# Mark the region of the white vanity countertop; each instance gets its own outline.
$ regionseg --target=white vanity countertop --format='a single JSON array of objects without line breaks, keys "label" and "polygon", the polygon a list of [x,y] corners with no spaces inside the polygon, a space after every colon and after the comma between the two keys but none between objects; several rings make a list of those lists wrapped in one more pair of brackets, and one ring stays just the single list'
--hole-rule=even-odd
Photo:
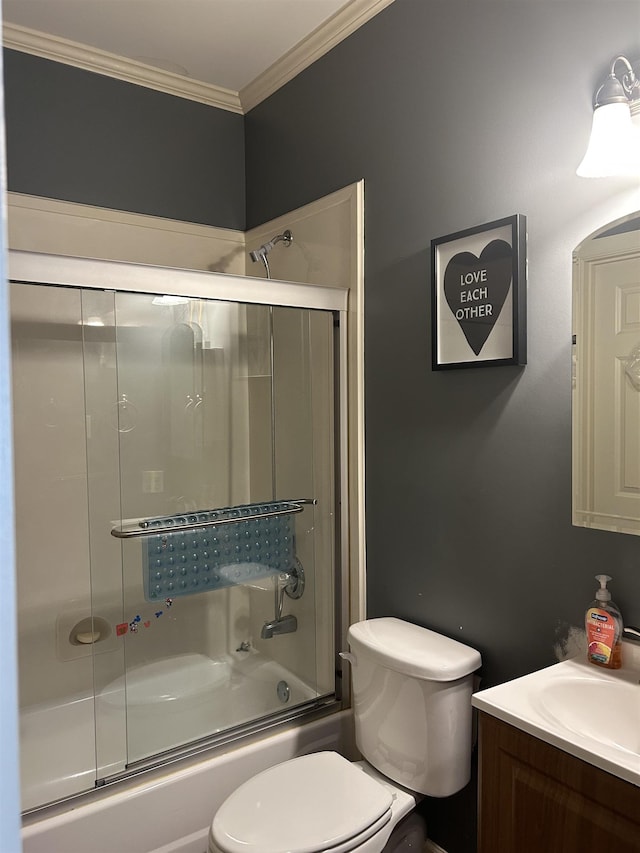
[{"label": "white vanity countertop", "polygon": [[473,706],[586,762],[640,787],[640,645],[624,642],[623,667],[616,671],[595,666],[580,658],[570,659],[506,683],[480,691],[472,697]]}]

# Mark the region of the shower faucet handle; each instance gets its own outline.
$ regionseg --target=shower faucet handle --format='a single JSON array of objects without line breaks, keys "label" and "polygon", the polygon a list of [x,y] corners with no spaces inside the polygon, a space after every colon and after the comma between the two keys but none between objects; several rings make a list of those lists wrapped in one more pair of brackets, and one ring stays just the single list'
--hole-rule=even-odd
[{"label": "shower faucet handle", "polygon": [[302,597],[305,587],[305,576],[304,569],[300,560],[296,557],[294,566],[292,566],[288,572],[283,575],[287,582],[284,586],[284,590],[289,598],[296,600]]}]

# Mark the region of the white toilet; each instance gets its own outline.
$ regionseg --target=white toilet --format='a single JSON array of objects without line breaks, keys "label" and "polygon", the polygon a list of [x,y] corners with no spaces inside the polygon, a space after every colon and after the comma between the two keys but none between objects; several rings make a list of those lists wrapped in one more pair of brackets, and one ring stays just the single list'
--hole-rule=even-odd
[{"label": "white toilet", "polygon": [[347,631],[351,653],[342,655],[352,663],[352,671],[356,743],[365,760],[353,764],[335,752],[320,752],[293,759],[261,772],[234,791],[217,811],[209,833],[209,853],[380,853],[389,841],[389,851],[409,848],[393,845],[392,832],[423,796],[446,797],[458,791],[469,782],[472,744],[471,699],[474,672],[481,664],[480,652],[436,633],[395,618],[379,618],[356,623]]}]

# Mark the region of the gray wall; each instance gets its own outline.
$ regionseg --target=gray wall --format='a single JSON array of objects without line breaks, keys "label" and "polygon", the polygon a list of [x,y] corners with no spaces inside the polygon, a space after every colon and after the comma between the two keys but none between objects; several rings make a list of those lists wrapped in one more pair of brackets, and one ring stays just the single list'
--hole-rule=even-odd
[{"label": "gray wall", "polygon": [[4,62],[7,135],[8,190],[17,192],[242,230],[245,222],[244,137],[242,116],[18,52],[5,49]]},{"label": "gray wall", "polygon": [[[582,621],[596,586],[593,576],[602,570],[613,576],[612,591],[628,623],[640,624],[640,538],[575,528],[571,526],[570,343],[571,321],[571,251],[585,236],[608,221],[640,207],[638,181],[579,179],[575,174],[591,128],[591,95],[618,52],[640,60],[640,2],[571,0],[475,0],[399,0],[246,116],[248,226],[253,226],[358,179],[365,178],[367,575],[369,614],[401,616],[465,641],[482,651],[486,686],[554,662],[554,644]],[[528,217],[528,366],[432,372],[430,365],[430,239],[516,213]],[[428,806],[432,836],[450,852],[473,850],[473,793],[469,790],[452,802]]]},{"label": "gray wall", "polygon": [[[617,0],[399,0],[246,116],[247,226],[252,227],[364,176],[366,183],[366,408],[369,613],[404,617],[470,643],[482,651],[484,684],[495,683],[553,662],[555,641],[581,622],[600,570],[614,575],[613,592],[628,622],[640,624],[640,538],[572,528],[570,480],[570,285],[572,248],[596,227],[640,206],[638,187],[622,180],[583,180],[574,176],[591,126],[591,94],[618,52],[640,60],[640,3]],[[244,227],[241,118],[30,57],[7,52],[9,189],[235,228]],[[432,373],[430,363],[429,240],[515,213],[527,215],[529,238],[529,365]],[[432,837],[451,853],[474,850],[474,795],[472,786],[448,802],[426,804]]]}]

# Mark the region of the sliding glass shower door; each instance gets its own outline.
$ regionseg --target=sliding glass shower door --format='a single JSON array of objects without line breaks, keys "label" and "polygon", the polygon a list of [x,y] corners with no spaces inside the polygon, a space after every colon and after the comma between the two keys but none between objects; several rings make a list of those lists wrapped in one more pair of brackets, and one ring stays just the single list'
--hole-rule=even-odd
[{"label": "sliding glass shower door", "polygon": [[83,641],[91,630],[91,588],[87,518],[87,493],[81,292],[70,289],[12,285],[11,293],[13,400],[20,721],[20,753],[23,810],[91,788],[96,780],[92,645]]},{"label": "sliding glass shower door", "polygon": [[[310,707],[334,693],[335,527],[335,460],[334,315],[326,311],[118,291],[12,284],[22,722],[24,808],[32,808],[90,788],[104,780],[161,760],[167,751],[188,750],[253,729],[267,720]],[[35,767],[33,755],[47,750],[47,740],[68,744],[64,758]]]}]

